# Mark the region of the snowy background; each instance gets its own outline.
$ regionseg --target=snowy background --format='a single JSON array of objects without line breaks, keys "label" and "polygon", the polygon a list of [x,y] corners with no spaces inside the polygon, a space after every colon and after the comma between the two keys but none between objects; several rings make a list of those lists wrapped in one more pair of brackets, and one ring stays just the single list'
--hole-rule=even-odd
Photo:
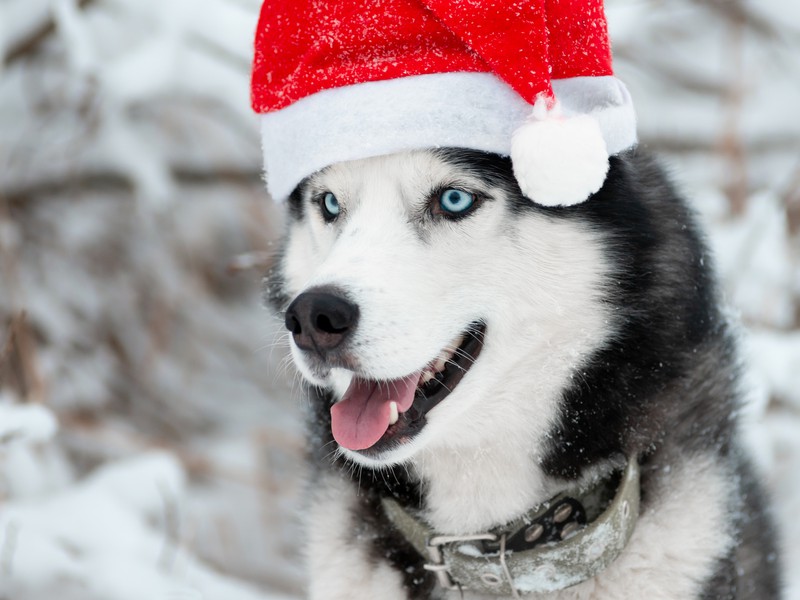
[{"label": "snowy background", "polygon": [[[248,69],[259,0],[0,0],[0,597],[9,600],[255,600],[303,596],[302,537],[294,507],[303,487],[302,403],[290,393],[296,385],[281,342],[280,324],[260,303],[259,276],[269,265],[282,217],[263,192],[256,118],[249,112]],[[800,29],[800,3],[784,0],[607,0],[618,74],[630,86],[639,112],[642,142],[660,153],[707,223],[733,316],[743,323],[744,350],[751,367],[747,433],[775,497],[792,578],[791,600],[800,600],[800,301]]]}]

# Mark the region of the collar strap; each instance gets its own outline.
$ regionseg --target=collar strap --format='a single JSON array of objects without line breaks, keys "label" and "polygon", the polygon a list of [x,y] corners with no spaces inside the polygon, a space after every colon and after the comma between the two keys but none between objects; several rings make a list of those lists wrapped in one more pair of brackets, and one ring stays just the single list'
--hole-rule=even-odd
[{"label": "collar strap", "polygon": [[481,534],[462,536],[437,535],[417,513],[408,510],[390,498],[382,498],[382,504],[387,517],[420,555],[429,557],[430,561],[424,568],[436,574],[439,583],[443,588],[517,598],[522,594],[558,591],[585,581],[604,570],[618,557],[631,537],[638,518],[640,497],[639,468],[637,459],[629,459],[615,489],[606,495],[611,480],[600,480],[588,490],[574,495],[561,494],[506,526]]}]

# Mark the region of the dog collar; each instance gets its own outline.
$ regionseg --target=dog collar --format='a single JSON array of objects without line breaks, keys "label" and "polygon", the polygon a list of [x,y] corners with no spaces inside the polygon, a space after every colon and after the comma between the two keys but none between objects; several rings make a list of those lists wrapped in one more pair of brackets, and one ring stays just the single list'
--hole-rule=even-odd
[{"label": "dog collar", "polygon": [[442,588],[518,598],[523,594],[559,591],[589,579],[604,570],[619,556],[633,533],[639,515],[640,481],[638,460],[629,459],[623,472],[616,471],[611,478],[598,481],[587,490],[572,494],[563,493],[535,508],[513,522],[485,533],[462,536],[439,535],[424,522],[418,513],[410,511],[390,498],[382,498],[383,508],[388,518],[420,555],[430,557],[425,569],[434,572]]}]

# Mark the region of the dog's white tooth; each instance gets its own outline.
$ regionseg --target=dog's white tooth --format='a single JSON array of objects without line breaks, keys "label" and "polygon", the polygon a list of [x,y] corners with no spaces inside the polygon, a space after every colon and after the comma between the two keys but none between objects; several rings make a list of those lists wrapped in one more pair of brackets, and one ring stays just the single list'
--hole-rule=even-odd
[{"label": "dog's white tooth", "polygon": [[440,372],[444,370],[446,365],[447,359],[442,357],[439,357],[433,367],[435,372]]},{"label": "dog's white tooth", "polygon": [[420,380],[423,385],[429,382],[434,377],[434,373],[433,372],[429,370],[425,370],[422,374],[421,379],[422,380]]},{"label": "dog's white tooth", "polygon": [[392,425],[398,421],[399,417],[398,407],[396,402],[392,401],[390,404],[390,415],[389,424]]}]

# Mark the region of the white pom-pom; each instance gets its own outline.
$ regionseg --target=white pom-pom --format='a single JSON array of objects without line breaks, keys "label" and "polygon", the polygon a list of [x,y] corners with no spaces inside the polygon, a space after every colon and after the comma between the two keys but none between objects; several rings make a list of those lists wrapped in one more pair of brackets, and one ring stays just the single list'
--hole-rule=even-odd
[{"label": "white pom-pom", "polygon": [[588,115],[560,116],[558,109],[547,110],[543,100],[539,100],[534,107],[534,112],[524,124],[516,130],[512,138],[511,155],[515,177],[524,195],[536,203],[548,206],[569,206],[583,202],[603,186],[609,167],[609,157],[607,147],[598,122]]}]

